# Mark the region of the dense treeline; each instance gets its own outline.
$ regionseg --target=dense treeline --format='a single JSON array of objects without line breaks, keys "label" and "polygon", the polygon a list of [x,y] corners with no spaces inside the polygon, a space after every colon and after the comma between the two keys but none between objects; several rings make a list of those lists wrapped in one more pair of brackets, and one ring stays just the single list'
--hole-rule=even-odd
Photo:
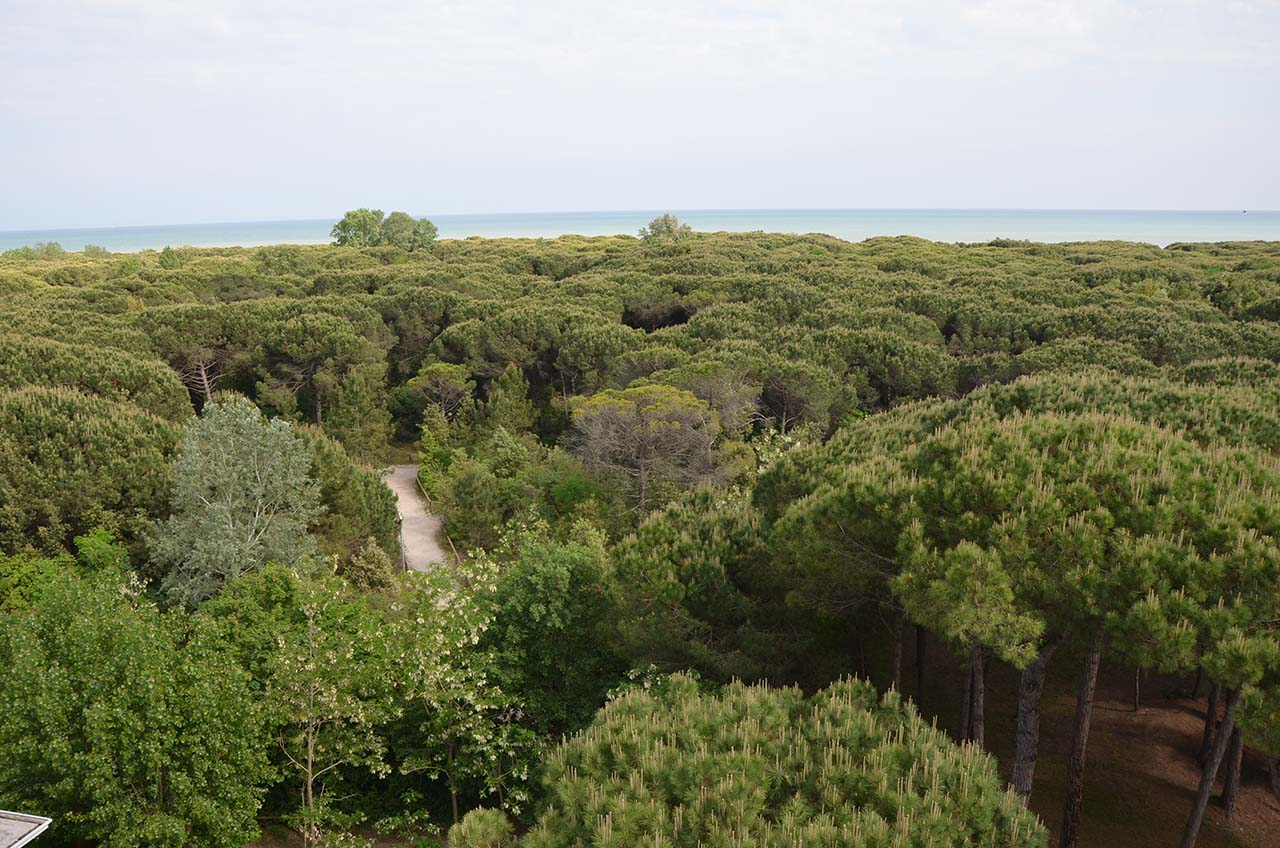
[{"label": "dense treeline", "polygon": [[[1100,662],[1195,678],[1210,685],[1202,783],[1185,844],[1191,844],[1218,772],[1238,788],[1243,748],[1279,755],[1280,474],[1280,245],[1259,243],[1154,247],[1124,243],[943,245],[896,237],[851,244],[823,236],[693,233],[673,219],[658,219],[638,237],[438,241],[428,222],[357,209],[334,229],[339,245],[71,254],[44,247],[0,258],[0,667],[33,678],[7,696],[0,742],[56,735],[60,748],[27,751],[0,767],[0,800],[58,812],[62,836],[124,845],[238,844],[259,818],[281,817],[315,845],[378,825],[408,840],[463,818],[450,842],[497,846],[528,826],[530,844],[708,838],[776,844],[1043,845],[1047,835],[1020,807],[1034,785],[1041,694],[1055,657],[1079,657],[1081,685],[1060,841],[1077,843],[1093,685]],[[908,629],[950,649],[962,671],[960,737],[981,746],[991,664],[1009,665],[1020,680],[1009,795],[977,748],[956,749],[897,700],[841,678],[861,670],[900,690]],[[421,482],[462,559],[423,578],[398,576],[396,503],[374,469],[407,444],[419,453]],[[92,705],[131,679],[153,680],[124,711],[189,728],[135,766],[137,738],[102,725]],[[772,726],[805,741],[776,756],[814,765],[791,780],[764,763]],[[756,776],[697,801],[670,788],[692,769],[711,787],[731,774]],[[52,754],[102,748],[103,770],[71,768]],[[167,713],[192,685],[209,687],[198,716]],[[67,656],[70,678],[41,684],[35,671]],[[31,705],[56,703],[62,724],[41,727]],[[76,606],[94,609],[101,622],[65,627]],[[235,762],[243,779],[211,773],[206,758]],[[728,683],[797,684],[816,696]],[[659,749],[605,765],[653,736]],[[185,797],[153,782],[181,772]],[[101,670],[72,658],[110,652]],[[250,706],[232,717],[218,710],[231,699]],[[56,791],[40,788],[52,772],[67,772]],[[884,760],[871,774],[847,758]],[[724,748],[698,747],[714,728]],[[128,638],[152,647],[126,657]]]}]

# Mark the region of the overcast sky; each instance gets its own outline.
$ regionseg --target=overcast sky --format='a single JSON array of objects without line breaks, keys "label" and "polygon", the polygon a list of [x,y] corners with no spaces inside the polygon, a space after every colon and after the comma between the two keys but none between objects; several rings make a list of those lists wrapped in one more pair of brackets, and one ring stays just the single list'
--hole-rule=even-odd
[{"label": "overcast sky", "polygon": [[587,0],[341,2],[320,0],[0,0],[0,229],[327,217],[359,204],[430,213],[670,208],[927,207],[1280,209],[1280,0],[881,0],[746,2]]}]

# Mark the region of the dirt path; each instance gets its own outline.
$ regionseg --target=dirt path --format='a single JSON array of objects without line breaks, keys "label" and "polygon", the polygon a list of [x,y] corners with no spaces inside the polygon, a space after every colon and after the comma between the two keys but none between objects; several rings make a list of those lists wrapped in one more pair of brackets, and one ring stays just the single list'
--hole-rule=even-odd
[{"label": "dirt path", "polygon": [[402,522],[402,538],[406,564],[413,570],[424,571],[433,563],[449,561],[440,543],[442,532],[442,519],[438,516],[427,512],[416,482],[418,466],[414,464],[392,465],[385,479],[388,485],[396,494]]}]

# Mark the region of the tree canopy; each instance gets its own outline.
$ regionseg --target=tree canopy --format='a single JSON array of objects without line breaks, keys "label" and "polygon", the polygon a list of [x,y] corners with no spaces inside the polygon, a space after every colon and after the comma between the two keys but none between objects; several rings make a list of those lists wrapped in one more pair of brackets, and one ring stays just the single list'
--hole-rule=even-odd
[{"label": "tree canopy", "polygon": [[[658,821],[737,839],[952,843],[961,831],[994,844],[1037,844],[1039,829],[1000,829],[1032,810],[1056,820],[1034,778],[1045,756],[1067,780],[1059,842],[1069,848],[1101,820],[1082,800],[1094,695],[1162,675],[1142,709],[1204,716],[1197,752],[1181,734],[1149,739],[1201,764],[1199,787],[1170,770],[1170,795],[1195,792],[1183,844],[1249,806],[1234,831],[1246,842],[1266,762],[1280,785],[1275,453],[1280,449],[1280,252],[1275,244],[939,244],[902,236],[850,243],[817,234],[701,233],[665,215],[634,236],[442,240],[427,220],[362,208],[336,223],[333,244],[111,252],[40,246],[0,255],[0,673],[59,669],[23,689],[48,715],[19,706],[4,730],[76,741],[27,749],[0,782],[0,804],[33,803],[66,821],[66,839],[107,844],[227,844],[252,838],[253,818],[290,823],[310,843],[379,835],[414,843],[454,823],[459,844],[644,839]],[[379,469],[413,456],[449,561],[425,575],[397,574],[398,506]],[[114,790],[77,760],[64,784],[46,778],[54,758],[89,749],[110,757]],[[1045,722],[1053,741],[1039,753],[1040,709],[1057,709],[1068,668],[1077,681],[1076,720]],[[181,752],[111,720],[87,701],[154,719]],[[915,776],[928,772],[970,788],[929,805]],[[1173,842],[1169,815],[1108,824]],[[905,694],[967,747],[949,747],[902,704]],[[770,757],[716,745],[762,728]],[[1006,752],[1013,801],[995,783],[985,748]],[[620,721],[653,746],[640,766],[627,757]],[[877,701],[862,682],[815,693],[854,673],[898,693]],[[873,774],[814,751],[867,752]],[[72,621],[76,604],[107,625]],[[233,694],[244,715],[218,713]],[[104,811],[90,822],[81,795]],[[224,737],[192,740],[197,726]],[[774,750],[784,732],[799,748]],[[1221,810],[1206,803],[1222,782]],[[205,824],[221,809],[226,831]]]},{"label": "tree canopy", "polygon": [[523,844],[534,848],[575,843],[617,845],[666,841],[748,842],[772,846],[824,844],[867,846],[892,844],[1026,846],[1047,846],[1047,833],[1001,782],[991,759],[973,747],[961,748],[919,718],[895,693],[882,697],[869,685],[851,680],[837,683],[807,699],[796,689],[730,685],[718,695],[703,695],[694,680],[678,674],[656,691],[632,690],[607,706],[586,731],[561,745],[550,757],[546,778],[550,801]]},{"label": "tree canopy", "polygon": [[410,251],[429,248],[437,237],[437,227],[425,217],[416,219],[404,212],[394,211],[387,215],[378,209],[361,208],[348,211],[341,220],[333,226],[330,235],[336,245],[361,247],[390,246]]},{"label": "tree canopy", "polygon": [[0,615],[0,662],[5,681],[0,693],[0,797],[7,805],[47,811],[55,816],[54,833],[68,842],[84,839],[122,845],[186,846],[192,844],[237,848],[258,835],[256,817],[269,772],[262,716],[250,698],[245,671],[217,648],[204,628],[161,613],[148,601],[132,596],[124,574],[110,568],[96,575],[51,574],[24,614]]},{"label": "tree canopy", "polygon": [[311,453],[286,421],[265,419],[255,406],[243,398],[229,397],[209,402],[200,418],[190,425],[174,463],[175,484],[170,517],[157,527],[150,545],[154,562],[168,569],[164,590],[177,602],[193,605],[215,594],[226,581],[271,561],[295,564],[313,552],[315,543],[306,531],[318,514],[319,489],[310,475]]}]

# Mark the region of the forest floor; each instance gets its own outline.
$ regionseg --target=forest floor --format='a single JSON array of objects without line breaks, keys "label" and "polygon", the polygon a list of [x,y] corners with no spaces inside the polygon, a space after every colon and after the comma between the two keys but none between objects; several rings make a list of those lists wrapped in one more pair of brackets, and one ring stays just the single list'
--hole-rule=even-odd
[{"label": "forest floor", "polygon": [[[1205,691],[1197,700],[1173,694],[1189,685],[1185,679],[1157,676],[1143,679],[1140,711],[1133,712],[1134,671],[1107,665],[1105,658],[1099,678],[1087,751],[1081,844],[1087,848],[1165,848],[1178,845],[1201,774],[1196,755],[1201,742],[1206,704]],[[1042,732],[1031,806],[1052,833],[1051,844],[1056,845],[1065,794],[1066,766],[1071,745],[1079,658],[1061,653],[1050,668],[1042,709]],[[1270,791],[1264,758],[1246,751],[1236,811],[1229,820],[1217,801],[1221,779],[1199,835],[1198,848],[1274,848],[1280,844],[1280,802]],[[1006,777],[1011,761],[1016,711],[1016,671],[992,662],[987,677],[986,741]],[[925,687],[925,715],[954,732],[957,726],[961,672],[959,663],[948,661],[948,669],[932,669]],[[910,644],[903,678],[907,696],[915,696]],[[943,648],[930,640],[926,664],[942,665]]]},{"label": "forest floor", "polygon": [[405,563],[411,570],[424,571],[434,563],[448,562],[448,558],[440,542],[443,537],[441,517],[428,512],[417,483],[418,466],[414,464],[392,465],[384,480],[396,495],[398,508],[401,517],[402,541]]}]

